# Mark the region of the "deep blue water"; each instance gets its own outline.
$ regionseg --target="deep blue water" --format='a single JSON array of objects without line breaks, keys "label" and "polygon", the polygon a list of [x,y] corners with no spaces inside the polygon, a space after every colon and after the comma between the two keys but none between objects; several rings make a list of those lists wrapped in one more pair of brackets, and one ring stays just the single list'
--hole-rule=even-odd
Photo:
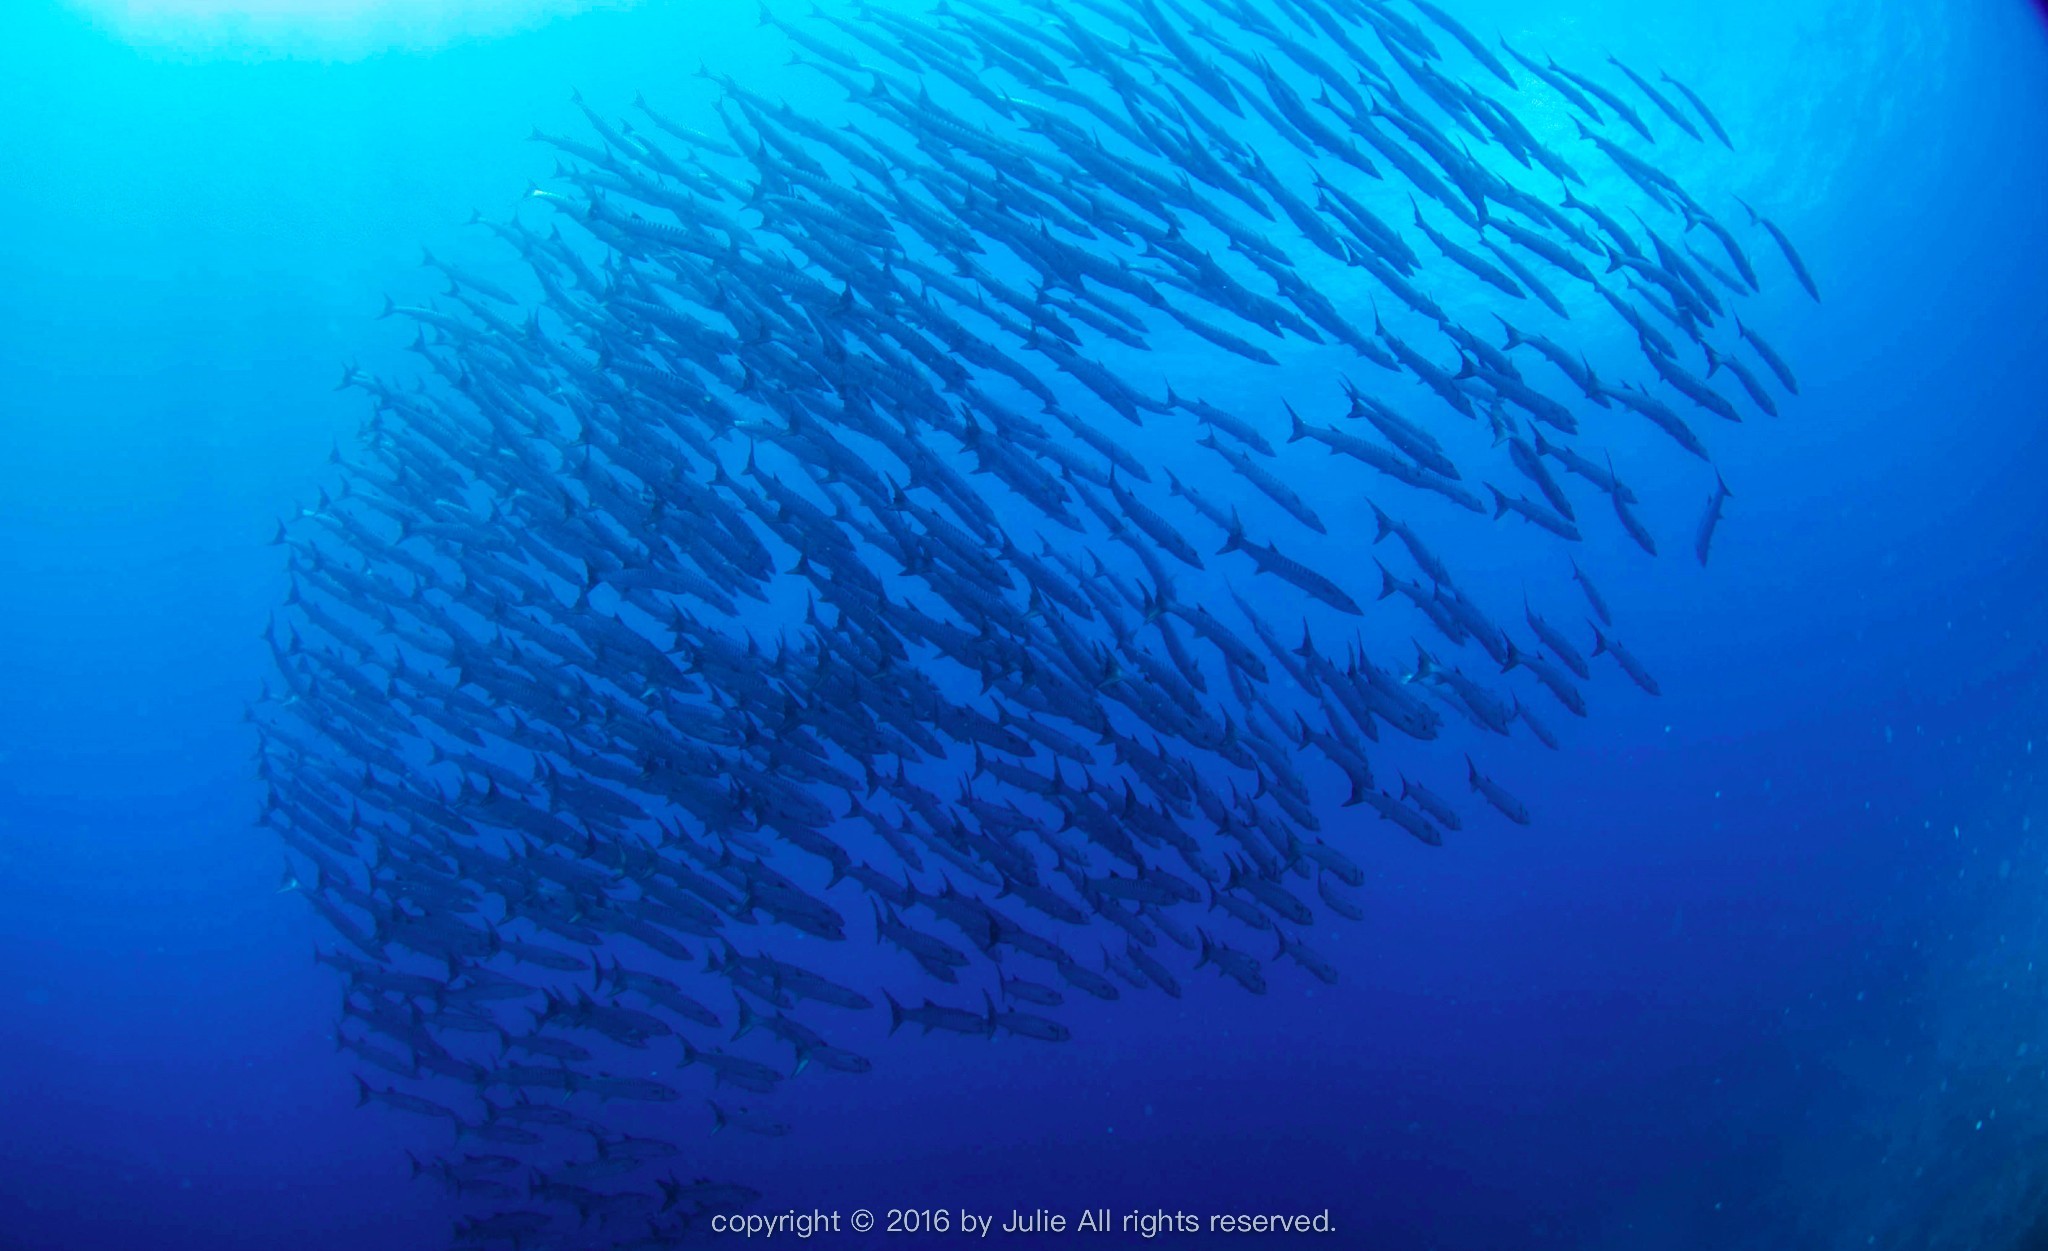
[{"label": "deep blue water", "polygon": [[[1345,1247],[2010,1247],[2048,1210],[2048,1010],[2038,758],[2048,617],[2048,21],[2013,0],[1872,6],[1819,0],[1680,6],[1651,18],[1630,2],[1457,6],[1467,23],[1580,64],[1614,53],[1674,70],[1712,101],[1739,148],[1701,176],[1768,209],[1800,243],[1825,302],[1778,281],[1758,309],[1800,371],[1803,397],[1716,451],[1737,492],[1705,572],[1683,550],[1653,563],[1598,535],[1586,555],[1664,697],[1610,700],[1553,755],[1508,756],[1537,826],[1478,830],[1435,850],[1378,830],[1362,841],[1368,920],[1316,931],[1345,976],[1334,988],[1290,977],[1256,1000],[1204,977],[1186,997],[1074,1008],[1067,1047],[856,1034],[877,1070],[780,1104],[799,1132],[783,1140],[710,1139],[693,1109],[671,1134],[784,1207],[1333,1209]],[[403,332],[372,320],[384,294],[426,294],[418,248],[503,265],[465,221],[473,207],[500,217],[552,163],[526,129],[579,132],[572,86],[604,112],[682,92],[698,59],[771,86],[785,73],[747,4],[617,6],[396,50],[359,31],[338,44],[180,38],[33,2],[0,13],[0,475],[0,1248],[337,1248],[440,1246],[456,1208],[406,1175],[404,1151],[442,1148],[442,1131],[355,1107],[349,1066],[332,1046],[334,979],[309,961],[322,924],[278,884],[281,850],[257,827],[245,706],[269,671],[259,632],[286,589],[272,528],[323,483],[324,457],[364,416],[360,396],[330,390],[343,360],[402,371]],[[1449,548],[1469,576],[1511,587],[1531,577],[1535,546],[1495,526],[1487,543]],[[1700,494],[1685,477],[1665,525],[1686,534]],[[1228,388],[1213,359],[1161,363]]]}]

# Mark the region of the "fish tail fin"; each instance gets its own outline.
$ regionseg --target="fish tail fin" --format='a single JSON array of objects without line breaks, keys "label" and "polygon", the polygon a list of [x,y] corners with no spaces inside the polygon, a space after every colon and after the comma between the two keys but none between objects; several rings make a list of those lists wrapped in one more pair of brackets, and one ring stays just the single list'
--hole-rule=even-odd
[{"label": "fish tail fin", "polygon": [[1609,650],[1609,642],[1597,624],[1592,626],[1596,642],[1591,654],[1595,656],[1601,655]]},{"label": "fish tail fin", "polygon": [[1394,532],[1394,522],[1374,501],[1367,501],[1373,512],[1376,526],[1376,533],[1374,543],[1380,542]]},{"label": "fish tail fin", "polygon": [[1308,429],[1290,403],[1283,399],[1283,406],[1286,410],[1290,418],[1291,426],[1287,441],[1290,443],[1298,441],[1308,435]]},{"label": "fish tail fin", "polygon": [[1244,543],[1245,535],[1241,520],[1233,506],[1230,529],[1224,544],[1218,551],[1219,555],[1242,549]]},{"label": "fish tail fin", "polygon": [[1382,587],[1378,598],[1383,600],[1392,596],[1399,590],[1398,581],[1388,568],[1383,563],[1375,560],[1382,574]]},{"label": "fish tail fin", "polygon": [[1493,515],[1496,520],[1504,516],[1509,507],[1508,499],[1499,489],[1489,482],[1487,485],[1495,500],[1495,510]]}]

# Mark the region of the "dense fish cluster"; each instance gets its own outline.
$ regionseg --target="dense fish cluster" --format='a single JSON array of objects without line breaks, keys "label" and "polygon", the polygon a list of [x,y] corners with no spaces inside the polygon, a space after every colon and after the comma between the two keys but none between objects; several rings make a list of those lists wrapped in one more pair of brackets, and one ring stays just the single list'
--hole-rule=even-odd
[{"label": "dense fish cluster", "polygon": [[[1439,527],[1532,526],[1568,546],[1605,513],[1648,553],[1659,547],[1609,446],[1642,456],[1644,424],[1705,459],[1708,427],[1774,411],[1794,376],[1735,306],[1759,287],[1765,248],[1814,290],[1789,240],[1753,212],[1725,221],[1648,155],[1673,141],[1729,143],[1714,115],[1684,85],[1619,65],[1586,75],[1478,36],[1422,0],[947,0],[917,16],[879,7],[770,23],[838,105],[807,112],[713,74],[697,128],[650,107],[549,143],[562,165],[512,221],[484,223],[524,262],[514,287],[438,259],[446,297],[385,313],[417,323],[422,378],[404,384],[349,370],[375,409],[331,492],[280,529],[293,589],[269,636],[283,685],[256,706],[265,822],[289,845],[295,883],[339,939],[319,956],[346,980],[337,1040],[358,1060],[360,1098],[450,1125],[454,1147],[414,1167],[478,1206],[455,1234],[461,1246],[666,1246],[758,1196],[709,1177],[710,1131],[782,1135],[782,1091],[872,1067],[846,1040],[864,1013],[916,1032],[1065,1042],[1062,1003],[1183,992],[1190,979],[1220,977],[1258,994],[1277,976],[1338,977],[1308,936],[1319,912],[1352,919],[1380,830],[1434,845],[1472,821],[1531,822],[1526,805],[1475,761],[1488,733],[1554,742],[1553,709],[1584,717],[1594,680],[1658,691],[1583,570],[1551,617],[1460,580],[1424,536]],[[1198,395],[1161,361],[1229,360],[1237,388]],[[1694,546],[1703,563],[1729,490],[1715,479]]]}]

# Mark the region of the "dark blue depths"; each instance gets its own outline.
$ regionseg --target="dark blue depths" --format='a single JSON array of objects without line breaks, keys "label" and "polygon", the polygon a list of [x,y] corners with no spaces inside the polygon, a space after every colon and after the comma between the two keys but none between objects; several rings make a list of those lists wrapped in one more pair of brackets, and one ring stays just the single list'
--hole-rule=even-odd
[{"label": "dark blue depths", "polygon": [[2000,1245],[2035,1217],[2030,772],[2039,637],[2040,181],[2041,32],[2024,11],[1758,12],[1607,44],[1598,12],[1437,19],[1405,4],[1095,6],[676,16],[658,6],[570,18],[500,42],[346,61],[217,61],[115,50],[53,18],[15,101],[32,157],[10,222],[14,496],[7,923],[25,962],[4,1042],[20,1083],[4,1236],[31,1245],[440,1245],[665,1245],[727,1208],[1331,1210],[1343,1245]]}]

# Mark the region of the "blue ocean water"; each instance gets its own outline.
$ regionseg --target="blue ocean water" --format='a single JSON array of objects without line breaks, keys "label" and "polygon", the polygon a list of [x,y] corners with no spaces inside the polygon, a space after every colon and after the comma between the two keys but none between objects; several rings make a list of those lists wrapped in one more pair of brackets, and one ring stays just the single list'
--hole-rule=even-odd
[{"label": "blue ocean water", "polygon": [[[1685,549],[1705,484],[1667,459],[1636,482],[1678,551],[1647,562],[1617,532],[1590,536],[1583,557],[1664,689],[1658,700],[1609,694],[1555,755],[1520,742],[1489,762],[1540,815],[1533,828],[1474,828],[1437,850],[1357,820],[1367,919],[1315,929],[1342,981],[1286,977],[1256,999],[1205,975],[1184,996],[1071,1007],[1065,1047],[848,1031],[874,1073],[786,1093],[787,1139],[717,1138],[694,1102],[674,1114],[687,1165],[759,1187],[769,1208],[1332,1210],[1336,1245],[1366,1247],[2026,1247],[2044,1213],[2043,851],[2036,831],[2047,545],[2048,21],[2025,3],[1641,5],[1607,2],[1458,5],[1461,20],[1572,64],[1663,65],[1711,101],[1737,148],[1682,157],[1683,173],[1757,204],[1796,238],[1826,298],[1815,305],[1779,274],[1754,306],[1800,374],[1802,397],[1715,448],[1735,492],[1706,570]],[[805,89],[748,3],[540,6],[500,23],[481,5],[448,22],[190,18],[28,3],[0,13],[0,100],[8,178],[0,203],[0,553],[0,950],[0,1248],[435,1247],[464,1208],[407,1175],[406,1153],[446,1150],[446,1130],[356,1106],[349,1062],[333,1045],[336,983],[309,955],[331,936],[292,892],[277,893],[281,847],[258,827],[246,705],[272,671],[259,631],[287,593],[274,527],[313,497],[365,414],[361,396],[331,389],[344,361],[402,376],[410,330],[373,320],[383,300],[432,294],[418,250],[510,269],[467,217],[505,217],[554,160],[526,131],[583,134],[572,87],[602,113],[689,96],[700,60],[774,95]],[[1500,525],[1441,545],[1469,582],[1557,597],[1555,551]],[[1205,352],[1157,363],[1220,398],[1261,385]],[[1354,500],[1324,551],[1364,553],[1371,516]]]}]

